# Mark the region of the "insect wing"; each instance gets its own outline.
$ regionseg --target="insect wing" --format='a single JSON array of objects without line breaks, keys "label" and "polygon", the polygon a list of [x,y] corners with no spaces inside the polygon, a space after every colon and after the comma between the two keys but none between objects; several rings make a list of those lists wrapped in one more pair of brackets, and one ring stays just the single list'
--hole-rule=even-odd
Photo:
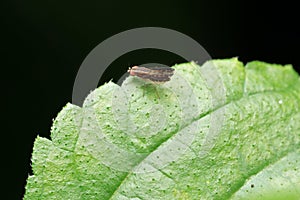
[{"label": "insect wing", "polygon": [[148,68],[152,71],[150,71],[150,75],[149,80],[153,81],[154,82],[165,82],[169,81],[171,77],[174,73],[174,69],[173,68],[165,67],[154,67],[152,68]]},{"label": "insect wing", "polygon": [[174,74],[174,70],[173,68],[165,67],[156,67],[148,68],[135,66],[130,69],[129,70],[130,75],[135,76],[137,76],[143,79],[147,79],[154,82],[162,83],[170,80],[170,77]]}]

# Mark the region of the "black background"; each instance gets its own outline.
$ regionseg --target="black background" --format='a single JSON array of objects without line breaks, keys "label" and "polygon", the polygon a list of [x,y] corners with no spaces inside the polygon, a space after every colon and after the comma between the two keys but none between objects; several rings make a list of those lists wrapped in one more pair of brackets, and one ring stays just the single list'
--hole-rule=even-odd
[{"label": "black background", "polygon": [[[30,160],[34,139],[38,135],[48,138],[52,120],[67,102],[71,102],[72,90],[77,71],[87,54],[96,46],[107,38],[122,31],[134,28],[152,26],[170,28],[188,35],[200,43],[210,54],[214,58],[225,58],[238,56],[240,60],[245,63],[252,60],[260,60],[273,63],[286,64],[293,64],[299,73],[300,61],[298,54],[298,47],[300,43],[299,20],[296,11],[297,6],[287,1],[267,3],[263,4],[252,1],[248,3],[240,1],[107,1],[42,1],[38,0],[24,1],[10,0],[2,3],[1,22],[1,72],[3,109],[2,116],[2,148],[1,172],[4,176],[3,183],[7,188],[1,187],[7,193],[7,199],[19,199],[23,196],[27,175],[31,173]],[[130,65],[148,62],[164,63],[169,65],[184,61],[179,57],[165,52],[150,50],[141,50],[124,55],[110,66],[110,72],[98,83],[100,84],[112,78],[116,79],[127,70]],[[6,195],[2,192],[2,197]]]}]

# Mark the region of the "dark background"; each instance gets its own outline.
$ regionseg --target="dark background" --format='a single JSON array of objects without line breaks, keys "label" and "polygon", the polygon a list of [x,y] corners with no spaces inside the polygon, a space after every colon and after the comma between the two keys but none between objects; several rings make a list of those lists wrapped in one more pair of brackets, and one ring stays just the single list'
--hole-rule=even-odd
[{"label": "dark background", "polygon": [[[245,63],[252,60],[260,60],[273,63],[286,64],[293,64],[299,73],[300,61],[298,56],[300,40],[299,23],[299,18],[296,12],[297,6],[287,1],[276,3],[263,4],[252,1],[248,3],[240,1],[135,1],[55,1],[41,0],[21,1],[11,0],[2,2],[0,15],[2,40],[1,45],[1,72],[3,109],[2,116],[2,148],[1,172],[4,176],[3,183],[6,187],[0,187],[7,193],[7,199],[21,199],[28,174],[31,173],[30,158],[34,140],[38,134],[48,138],[52,120],[67,102],[71,102],[73,85],[77,71],[87,54],[96,46],[107,38],[122,31],[134,28],[152,26],[170,28],[188,35],[200,43],[210,54],[214,58],[225,58],[237,56]],[[134,64],[149,62],[165,63],[169,65],[184,61],[179,57],[166,52],[156,50],[141,50],[124,55],[110,66],[112,73],[107,73],[105,77],[99,81],[99,85],[112,78],[116,79],[126,71],[128,67]],[[3,191],[2,197],[6,195]]]}]

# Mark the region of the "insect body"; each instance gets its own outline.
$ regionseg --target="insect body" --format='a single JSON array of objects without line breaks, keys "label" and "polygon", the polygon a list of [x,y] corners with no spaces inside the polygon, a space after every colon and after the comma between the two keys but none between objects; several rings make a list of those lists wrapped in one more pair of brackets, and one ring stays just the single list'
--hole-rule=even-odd
[{"label": "insect body", "polygon": [[156,83],[163,83],[169,81],[171,77],[174,73],[174,69],[173,68],[165,67],[156,67],[150,68],[134,66],[131,68],[129,68],[128,72],[129,72],[131,76],[136,76],[143,79],[149,80]]}]

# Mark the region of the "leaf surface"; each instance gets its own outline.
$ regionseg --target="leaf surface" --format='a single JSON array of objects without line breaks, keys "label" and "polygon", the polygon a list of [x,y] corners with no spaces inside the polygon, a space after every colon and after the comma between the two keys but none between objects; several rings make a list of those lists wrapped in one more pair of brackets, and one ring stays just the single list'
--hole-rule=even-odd
[{"label": "leaf surface", "polygon": [[283,66],[256,61],[244,65],[235,58],[207,62],[201,67],[193,62],[173,66],[175,72],[170,81],[160,85],[147,82],[136,77],[128,77],[121,86],[109,82],[90,93],[81,108],[68,103],[54,120],[51,132],[51,140],[37,137],[33,148],[32,161],[33,175],[28,177],[24,199],[119,199],[123,200],[136,199],[267,199],[270,194],[289,192],[291,199],[300,195],[300,171],[299,167],[300,157],[299,151],[300,147],[300,96],[299,77],[290,65]]}]

